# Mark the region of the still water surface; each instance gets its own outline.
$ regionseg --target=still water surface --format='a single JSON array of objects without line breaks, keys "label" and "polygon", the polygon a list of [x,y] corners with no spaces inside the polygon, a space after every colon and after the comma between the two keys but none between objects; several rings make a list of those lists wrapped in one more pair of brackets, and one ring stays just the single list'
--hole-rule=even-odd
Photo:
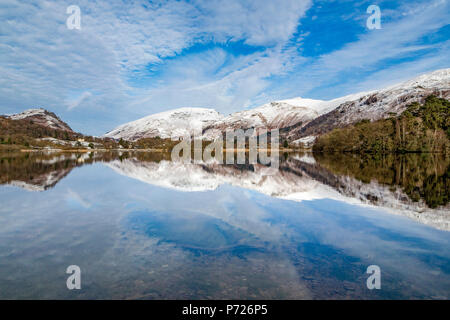
[{"label": "still water surface", "polygon": [[[171,162],[164,154],[0,154],[0,299],[7,299],[263,299],[396,299],[415,298],[450,299],[450,258],[449,161],[446,157],[413,155],[364,158],[354,156],[297,154],[285,155],[278,171],[259,165],[223,166],[216,164],[186,164]],[[82,270],[82,289],[69,291],[66,286],[66,267],[77,264]],[[368,290],[366,268],[377,264],[381,269],[381,290]]]}]

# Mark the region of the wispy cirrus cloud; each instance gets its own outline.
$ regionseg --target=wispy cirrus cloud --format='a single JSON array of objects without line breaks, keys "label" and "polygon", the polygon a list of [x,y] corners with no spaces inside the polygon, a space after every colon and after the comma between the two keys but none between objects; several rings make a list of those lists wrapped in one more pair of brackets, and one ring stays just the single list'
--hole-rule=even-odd
[{"label": "wispy cirrus cloud", "polygon": [[[378,88],[397,82],[402,81],[421,73],[449,66],[449,59],[450,53],[447,40],[449,35],[448,24],[450,16],[449,3],[445,0],[438,0],[424,3],[405,3],[397,8],[395,18],[382,24],[382,29],[369,31],[359,35],[357,40],[348,43],[339,49],[307,60],[304,64],[300,65],[302,72],[299,76],[294,75],[289,78],[288,82],[301,85],[303,93],[308,94],[319,95],[323,98],[330,98],[354,92]],[[291,87],[287,84],[285,90]],[[439,37],[438,32],[443,32]]]},{"label": "wispy cirrus cloud", "polygon": [[91,97],[92,97],[92,93],[88,91],[84,91],[80,96],[75,99],[70,99],[72,100],[67,101],[67,110],[69,110],[69,111],[77,107]]}]

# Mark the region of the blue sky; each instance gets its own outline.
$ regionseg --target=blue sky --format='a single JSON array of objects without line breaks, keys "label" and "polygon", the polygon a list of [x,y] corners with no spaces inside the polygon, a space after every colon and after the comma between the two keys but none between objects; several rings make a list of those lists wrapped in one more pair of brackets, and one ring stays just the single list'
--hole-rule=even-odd
[{"label": "blue sky", "polygon": [[[43,107],[57,114],[76,130],[88,134],[100,135],[120,124],[157,112],[180,107],[204,107],[213,108],[225,114],[261,105],[269,101],[297,97],[329,99],[356,92],[380,88],[415,76],[422,73],[450,66],[449,34],[450,8],[448,0],[409,1],[354,1],[270,0],[109,1],[72,0],[68,1],[31,1],[1,0],[0,8],[0,113],[16,113],[32,107]],[[81,30],[69,30],[66,25],[68,5],[78,5],[81,10]],[[368,5],[377,4],[381,10],[381,29],[369,30],[366,26]]]}]

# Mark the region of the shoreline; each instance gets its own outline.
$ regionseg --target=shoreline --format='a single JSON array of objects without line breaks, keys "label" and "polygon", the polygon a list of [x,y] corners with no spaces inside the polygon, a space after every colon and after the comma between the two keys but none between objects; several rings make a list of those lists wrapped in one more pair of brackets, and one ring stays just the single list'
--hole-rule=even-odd
[{"label": "shoreline", "polygon": [[[95,151],[104,152],[165,152],[170,153],[171,151],[164,149],[156,149],[149,148],[145,149],[24,149],[6,150],[3,151],[7,152],[12,152],[17,151],[24,152],[63,152],[77,153],[97,152]],[[257,152],[269,152],[273,150],[281,152],[296,152],[301,151],[305,152],[312,151],[311,149],[304,149],[281,148],[277,149],[258,149]],[[250,152],[250,149],[234,149],[231,151],[227,151],[226,149],[222,149],[222,152],[226,153],[227,152]]]}]

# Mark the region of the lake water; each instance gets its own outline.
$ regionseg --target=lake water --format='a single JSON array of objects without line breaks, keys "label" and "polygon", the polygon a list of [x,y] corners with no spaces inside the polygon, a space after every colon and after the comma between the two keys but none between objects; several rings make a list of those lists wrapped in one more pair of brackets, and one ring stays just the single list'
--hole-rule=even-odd
[{"label": "lake water", "polygon": [[[450,257],[449,158],[433,155],[385,156],[379,158],[339,155],[284,154],[278,170],[261,165],[188,164],[170,161],[168,155],[157,153],[24,154],[0,154],[0,299],[345,299],[450,299]],[[81,268],[81,290],[68,290],[66,268],[74,264]],[[381,269],[381,289],[368,290],[366,268],[375,264]]]}]

